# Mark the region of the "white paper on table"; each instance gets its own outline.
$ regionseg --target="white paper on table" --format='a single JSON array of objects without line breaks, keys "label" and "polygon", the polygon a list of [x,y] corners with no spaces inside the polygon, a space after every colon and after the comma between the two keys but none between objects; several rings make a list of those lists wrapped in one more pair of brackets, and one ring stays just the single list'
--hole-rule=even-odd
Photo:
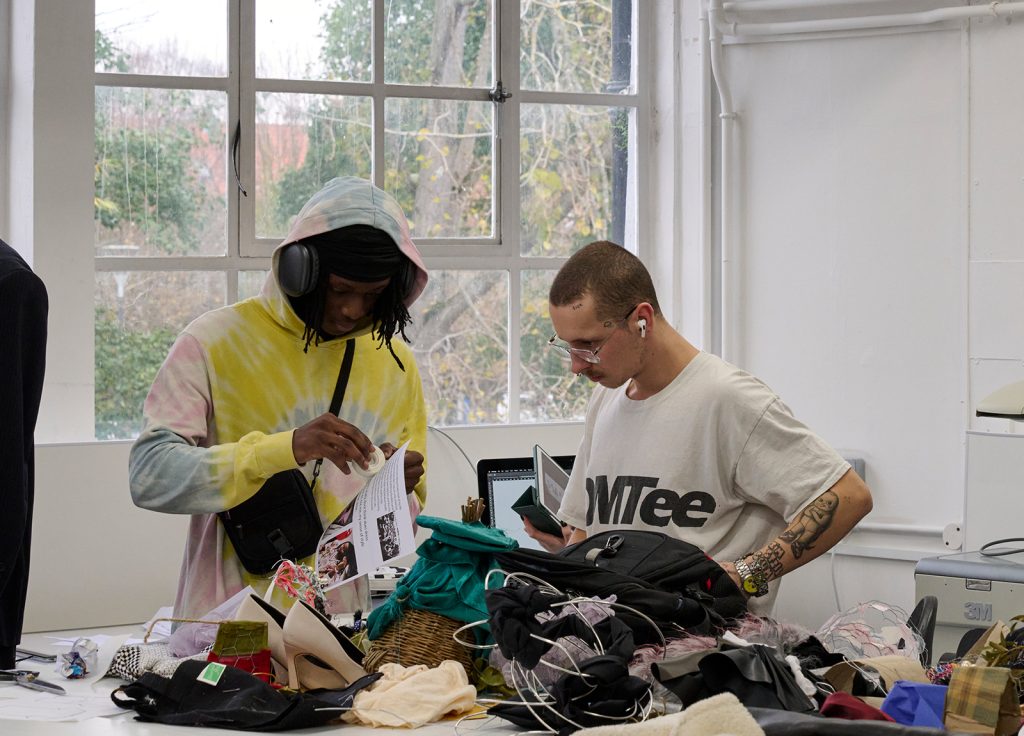
[{"label": "white paper on table", "polygon": [[351,503],[325,531],[318,546],[315,567],[325,590],[330,590],[366,574],[395,559],[412,553],[416,546],[405,483],[404,456],[408,446],[407,442],[389,458],[383,469],[370,479]]},{"label": "white paper on table", "polygon": [[[0,688],[0,719],[44,721],[80,721],[96,717],[120,715],[131,712],[112,704],[109,693],[112,687],[100,693],[89,695],[72,694],[62,695],[37,691],[32,691],[12,683]],[[63,680],[59,684],[64,685]]]}]

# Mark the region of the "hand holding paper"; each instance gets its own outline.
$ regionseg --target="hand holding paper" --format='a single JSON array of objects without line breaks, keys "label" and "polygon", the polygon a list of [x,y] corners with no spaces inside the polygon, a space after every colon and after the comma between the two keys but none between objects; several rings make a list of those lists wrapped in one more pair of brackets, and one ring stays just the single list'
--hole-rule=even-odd
[{"label": "hand holding paper", "polygon": [[[407,444],[396,450],[392,448],[384,468],[366,483],[364,487],[348,506],[327,528],[319,543],[315,565],[317,573],[326,591],[344,584],[414,550],[415,542],[406,489],[410,467],[405,458],[419,453],[407,453]],[[422,466],[422,456],[412,464]]]}]

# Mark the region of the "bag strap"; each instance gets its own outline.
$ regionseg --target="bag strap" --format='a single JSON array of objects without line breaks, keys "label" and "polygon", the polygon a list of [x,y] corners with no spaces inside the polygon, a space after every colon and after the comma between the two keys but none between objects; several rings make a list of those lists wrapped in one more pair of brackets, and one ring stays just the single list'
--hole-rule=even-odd
[{"label": "bag strap", "polygon": [[[340,409],[347,386],[353,362],[355,345],[355,339],[348,339],[338,378],[330,406],[330,413],[337,415]],[[315,464],[310,485],[311,489],[315,486],[323,460],[323,458],[318,458]]]}]

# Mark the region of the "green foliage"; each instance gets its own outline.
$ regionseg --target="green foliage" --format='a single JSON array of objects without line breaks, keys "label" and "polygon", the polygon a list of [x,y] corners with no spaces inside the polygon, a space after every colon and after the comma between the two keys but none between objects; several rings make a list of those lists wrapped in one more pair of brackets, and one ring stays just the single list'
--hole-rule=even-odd
[{"label": "green foliage", "polygon": [[369,3],[365,0],[337,0],[322,16],[321,22],[324,44],[321,58],[329,72],[327,77],[342,80],[368,81],[371,75],[372,43],[372,35],[370,31]]},{"label": "green foliage", "polygon": [[349,175],[369,178],[372,155],[371,133],[367,126],[368,120],[362,120],[358,101],[345,98],[316,98],[308,110],[309,120],[307,127],[308,149],[301,166],[283,172],[268,194],[272,204],[270,208],[274,221],[267,226],[270,232],[282,233],[287,230],[288,224],[309,198],[325,183],[332,178]]},{"label": "green foliage", "polygon": [[[141,255],[185,254],[197,251],[211,213],[224,207],[223,198],[211,193],[210,182],[200,179],[206,151],[220,152],[224,144],[223,124],[211,108],[209,93],[170,89],[164,90],[97,87],[94,123],[94,218],[97,229],[96,242],[149,246]],[[96,60],[102,69],[126,71],[128,57],[98,30],[96,34]]]},{"label": "green foliage", "polygon": [[97,439],[114,439],[135,437],[142,428],[143,403],[156,374],[176,336],[176,332],[168,328],[159,328],[145,332],[126,331],[121,327],[115,314],[108,310],[97,308],[95,316],[95,429]]},{"label": "green foliage", "polygon": [[99,71],[124,73],[128,71],[127,56],[115,47],[111,39],[99,30],[95,30],[95,60]]},{"label": "green foliage", "polygon": [[106,118],[105,98],[111,90],[98,90],[95,153],[95,217],[100,227],[109,230],[128,229],[141,232],[145,241],[165,252],[191,252],[196,251],[206,196],[205,190],[195,178],[191,151],[197,143],[197,134],[184,126],[165,129],[156,135],[136,128],[112,126]]}]

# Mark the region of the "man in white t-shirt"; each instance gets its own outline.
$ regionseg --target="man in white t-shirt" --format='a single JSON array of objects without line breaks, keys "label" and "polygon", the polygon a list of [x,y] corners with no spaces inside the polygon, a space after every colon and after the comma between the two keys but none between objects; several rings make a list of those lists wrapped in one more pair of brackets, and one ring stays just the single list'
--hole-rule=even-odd
[{"label": "man in white t-shirt", "polygon": [[755,377],[688,343],[662,316],[650,275],[638,258],[616,244],[601,241],[586,246],[569,259],[556,276],[549,294],[550,315],[556,333],[549,344],[565,354],[573,372],[597,383],[588,406],[584,434],[558,517],[567,523],[565,540],[538,531],[524,518],[527,532],[551,551],[602,531],[627,528],[659,531],[697,545],[720,563],[742,590],[752,597],[751,610],[768,613],[778,588],[768,584],[825,552],[843,538],[872,507],[871,493],[845,460],[797,419],[773,391]]}]

